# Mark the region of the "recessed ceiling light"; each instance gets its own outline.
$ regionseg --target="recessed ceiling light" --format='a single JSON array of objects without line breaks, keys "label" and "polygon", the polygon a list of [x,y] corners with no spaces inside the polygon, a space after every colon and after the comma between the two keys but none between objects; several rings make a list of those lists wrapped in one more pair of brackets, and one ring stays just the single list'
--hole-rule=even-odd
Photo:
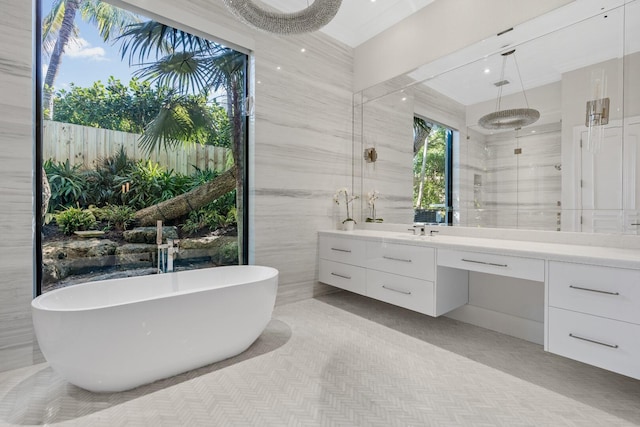
[{"label": "recessed ceiling light", "polygon": [[306,49],[305,48],[301,48],[300,50],[302,53],[306,52]]},{"label": "recessed ceiling light", "polygon": [[485,74],[489,74],[491,70],[489,68],[485,68],[484,71]]},{"label": "recessed ceiling light", "polygon": [[403,97],[402,100],[402,101],[406,101],[407,99],[407,97]]},{"label": "recessed ceiling light", "polygon": [[281,70],[281,67],[279,66],[276,67],[277,70]]},{"label": "recessed ceiling light", "polygon": [[534,130],[532,130],[531,133],[536,133],[536,131]]}]

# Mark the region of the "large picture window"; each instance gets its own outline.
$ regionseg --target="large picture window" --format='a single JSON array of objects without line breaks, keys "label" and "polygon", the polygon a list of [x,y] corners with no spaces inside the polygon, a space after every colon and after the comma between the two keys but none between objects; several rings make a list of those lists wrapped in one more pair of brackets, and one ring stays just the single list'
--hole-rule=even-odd
[{"label": "large picture window", "polygon": [[37,140],[37,157],[43,216],[38,219],[41,269],[36,294],[64,286],[110,278],[161,273],[165,271],[247,263],[248,242],[247,199],[247,121],[244,109],[247,86],[247,55],[220,44],[102,2],[91,0],[42,0],[39,9],[41,17],[38,92],[41,117]]}]

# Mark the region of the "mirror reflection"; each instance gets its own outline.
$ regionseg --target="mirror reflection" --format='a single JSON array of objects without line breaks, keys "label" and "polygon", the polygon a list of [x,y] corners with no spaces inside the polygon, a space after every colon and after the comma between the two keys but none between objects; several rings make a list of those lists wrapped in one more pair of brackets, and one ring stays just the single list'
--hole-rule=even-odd
[{"label": "mirror reflection", "polygon": [[[640,0],[622,1],[597,2],[588,1],[571,4],[360,93],[354,97],[354,183],[361,196],[360,219],[365,220],[370,212],[366,194],[377,190],[376,213],[384,222],[403,223],[418,221],[448,225],[639,234],[640,230],[640,153],[637,147],[640,127]],[[366,149],[376,149],[377,161],[368,163],[363,154]],[[438,189],[440,197],[424,199],[427,189]],[[416,128],[416,120],[421,120],[426,129]],[[440,151],[429,155],[429,146]],[[445,135],[438,141],[437,132]]]}]

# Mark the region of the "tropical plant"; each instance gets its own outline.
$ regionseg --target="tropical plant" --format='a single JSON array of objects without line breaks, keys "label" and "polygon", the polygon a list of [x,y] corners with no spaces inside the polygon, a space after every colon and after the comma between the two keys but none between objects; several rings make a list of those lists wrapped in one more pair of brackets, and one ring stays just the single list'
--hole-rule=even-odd
[{"label": "tropical plant", "polygon": [[[181,206],[185,198],[191,207],[197,209],[232,189],[227,187],[229,183],[235,181],[238,215],[242,218],[242,204],[244,168],[243,107],[246,56],[231,49],[156,22],[150,21],[129,26],[119,39],[123,41],[121,51],[123,58],[128,55],[130,64],[143,64],[154,57],[159,59],[140,68],[136,75],[162,85],[167,85],[179,91],[180,95],[170,99],[163,106],[160,113],[146,128],[141,142],[149,151],[161,145],[169,146],[192,140],[201,127],[211,126],[211,122],[201,112],[200,106],[187,102],[185,95],[192,93],[206,96],[224,89],[227,97],[227,110],[231,131],[231,146],[235,166],[206,185],[205,189],[196,188],[179,200],[166,206],[166,210],[177,216],[185,215],[185,211]],[[157,208],[138,212],[137,217],[144,223],[153,223],[158,217]],[[242,223],[238,223],[238,236],[242,237]]]},{"label": "tropical plant", "polygon": [[127,156],[126,151],[121,145],[118,152],[111,156],[97,160],[94,170],[86,171],[86,195],[87,203],[91,205],[102,206],[109,204],[117,204],[124,203],[126,196],[121,190],[123,181],[128,182],[127,177],[134,168],[135,162]]},{"label": "tropical plant", "polygon": [[42,24],[42,41],[43,51],[50,57],[44,82],[43,104],[48,111],[46,117],[51,118],[53,114],[53,106],[51,102],[55,80],[59,71],[63,53],[70,43],[79,43],[79,30],[75,23],[75,19],[78,12],[83,20],[95,25],[104,41],[110,40],[115,33],[119,33],[128,25],[139,21],[138,17],[130,12],[116,7],[100,0],[54,0],[51,11],[44,18]]},{"label": "tropical plant", "polygon": [[86,203],[86,186],[87,182],[86,177],[86,172],[82,170],[82,165],[78,164],[72,165],[68,159],[64,162],[56,162],[50,159],[42,165],[51,187],[51,197],[49,205],[49,211],[54,211],[62,208]]},{"label": "tropical plant", "polygon": [[57,212],[54,216],[56,222],[61,231],[68,235],[72,235],[75,231],[88,230],[94,228],[98,224],[94,215],[91,211],[75,207],[70,207],[62,211]]},{"label": "tropical plant", "polygon": [[135,215],[135,210],[129,206],[123,205],[107,205],[99,210],[98,214],[98,218],[107,222],[110,227],[112,226],[119,231],[123,231],[127,229],[127,227],[133,223]]},{"label": "tropical plant", "polygon": [[438,126],[434,128],[429,136],[428,140],[419,150],[414,159],[414,207],[418,209],[428,207],[435,204],[443,204],[445,201],[446,187],[445,172],[446,148],[446,128]]}]

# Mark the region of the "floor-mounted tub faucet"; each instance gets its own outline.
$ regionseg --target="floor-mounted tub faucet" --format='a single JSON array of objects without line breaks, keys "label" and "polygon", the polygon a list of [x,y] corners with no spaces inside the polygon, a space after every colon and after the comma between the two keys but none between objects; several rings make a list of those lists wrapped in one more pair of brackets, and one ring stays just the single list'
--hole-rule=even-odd
[{"label": "floor-mounted tub faucet", "polygon": [[157,270],[158,274],[174,271],[174,262],[175,256],[179,251],[179,240],[167,239],[167,243],[163,244],[162,229],[163,231],[162,220],[157,220],[157,232],[156,239],[158,251],[157,257],[158,261],[158,265]]}]

